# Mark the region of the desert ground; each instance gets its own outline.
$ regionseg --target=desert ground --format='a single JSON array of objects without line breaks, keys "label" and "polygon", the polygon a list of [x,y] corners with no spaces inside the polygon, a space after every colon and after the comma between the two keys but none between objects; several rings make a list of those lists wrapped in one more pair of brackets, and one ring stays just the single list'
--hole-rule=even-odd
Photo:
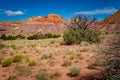
[{"label": "desert ground", "polygon": [[[62,37],[59,38],[51,39],[29,40],[21,40],[21,39],[9,41],[10,40],[5,41],[1,40],[0,42],[1,42],[0,56],[2,61],[1,62],[5,60],[6,59],[14,59],[15,56],[18,55],[23,57],[18,60],[19,61],[13,62],[10,66],[6,67],[3,67],[1,63],[0,66],[0,80],[41,80],[36,77],[37,74],[39,74],[39,72],[43,71],[48,74],[44,75],[42,76],[44,76],[48,75],[49,80],[92,80],[89,78],[95,79],[95,80],[100,77],[101,77],[102,73],[100,72],[104,69],[98,65],[100,65],[100,62],[97,56],[99,53],[99,51],[97,49],[98,44],[90,44],[86,42],[83,42],[79,45],[65,45]],[[80,70],[80,71],[79,75],[75,76],[71,76],[69,75],[70,71],[71,66],[72,67],[75,66],[79,68]],[[34,63],[30,65],[30,62],[32,62]]]}]

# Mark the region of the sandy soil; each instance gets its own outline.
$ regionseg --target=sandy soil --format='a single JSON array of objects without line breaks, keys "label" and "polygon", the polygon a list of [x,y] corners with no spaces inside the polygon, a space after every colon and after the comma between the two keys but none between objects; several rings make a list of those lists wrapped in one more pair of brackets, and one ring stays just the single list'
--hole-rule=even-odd
[{"label": "sandy soil", "polygon": [[[86,46],[84,45],[80,46],[82,45],[61,45],[62,41],[62,39],[53,39],[51,40],[30,41],[21,41],[23,40],[15,41],[9,41],[3,42],[8,46],[0,50],[0,56],[4,59],[2,60],[9,58],[13,58],[14,55],[19,54],[23,55],[24,57],[25,55],[29,56],[29,60],[34,60],[36,61],[36,65],[31,67],[29,66],[28,65],[28,61],[24,59],[20,62],[16,63],[12,63],[12,65],[8,67],[2,67],[1,63],[0,66],[0,80],[7,80],[10,75],[16,75],[17,77],[17,79],[15,80],[36,80],[35,75],[36,74],[41,70],[43,69],[47,70],[45,71],[50,74],[56,71],[60,71],[59,72],[61,76],[52,78],[49,79],[52,80],[95,80],[101,76],[101,72],[103,69],[102,67],[98,66],[94,69],[87,69],[88,65],[94,63],[96,54],[97,54],[96,49],[96,45],[94,44],[90,44]],[[79,75],[75,77],[71,77],[67,75],[69,73],[69,69],[73,66],[76,66],[80,68],[80,73]],[[50,58],[46,59],[41,59],[41,57],[43,53],[51,53],[54,55]],[[21,72],[16,69],[16,66],[22,66],[25,68],[29,70],[28,72]],[[67,66],[62,66],[62,65],[65,60],[71,62],[71,65]],[[74,59],[70,60],[70,54],[75,54],[75,55]],[[77,57],[76,54],[81,54],[82,58],[82,59],[75,58]],[[10,46],[13,45],[13,44],[18,46],[19,45],[22,47],[15,48]],[[29,72],[30,71],[30,74],[28,74]],[[5,53],[2,52],[5,51]],[[86,50],[83,50],[84,49]]]}]

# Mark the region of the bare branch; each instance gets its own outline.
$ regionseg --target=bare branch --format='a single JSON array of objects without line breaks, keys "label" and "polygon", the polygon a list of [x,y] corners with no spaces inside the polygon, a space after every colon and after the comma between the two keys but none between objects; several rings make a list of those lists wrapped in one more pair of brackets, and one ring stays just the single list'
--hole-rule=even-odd
[{"label": "bare branch", "polygon": [[96,20],[96,18],[94,17],[90,17],[82,15],[78,15],[74,17],[71,19],[71,21],[70,28],[73,29],[75,29],[77,27],[80,29],[84,29],[85,30],[93,27],[91,27],[92,25]]}]

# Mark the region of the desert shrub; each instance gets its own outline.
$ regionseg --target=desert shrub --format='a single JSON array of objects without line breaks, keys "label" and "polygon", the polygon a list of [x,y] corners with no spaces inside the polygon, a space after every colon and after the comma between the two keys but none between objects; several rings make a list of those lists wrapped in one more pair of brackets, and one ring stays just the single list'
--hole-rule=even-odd
[{"label": "desert shrub", "polygon": [[79,75],[80,71],[80,68],[79,68],[75,66],[74,66],[70,68],[70,76],[75,76]]},{"label": "desert shrub", "polygon": [[42,71],[38,72],[35,76],[36,79],[39,80],[48,80],[48,75],[45,71]]},{"label": "desert shrub", "polygon": [[95,43],[100,41],[101,33],[100,31],[90,30],[86,30],[80,29],[82,30],[77,29],[79,30],[70,30],[67,32],[65,32],[63,37],[66,44],[70,45],[73,44],[79,44],[84,41],[84,42]]},{"label": "desert shrub", "polygon": [[29,40],[34,40],[39,39],[39,35],[38,34],[34,34],[29,36],[26,38]]},{"label": "desert shrub", "polygon": [[13,44],[13,45],[10,46],[14,49],[18,49],[22,47],[21,46]]},{"label": "desert shrub", "polygon": [[24,66],[16,65],[15,69],[17,70],[19,75],[30,75],[32,72],[30,69]]},{"label": "desert shrub", "polygon": [[30,56],[28,55],[24,55],[23,58],[26,62],[29,62],[30,58]]},{"label": "desert shrub", "polygon": [[71,53],[73,54],[70,54],[70,60],[73,60],[75,58],[75,54]]},{"label": "desert shrub", "polygon": [[25,37],[21,35],[14,36],[12,35],[7,35],[7,37],[4,33],[3,35],[1,35],[0,39],[7,40],[16,40],[17,38],[21,39],[25,39]]},{"label": "desert shrub", "polygon": [[31,44],[32,47],[36,47],[38,45],[34,43]]},{"label": "desert shrub", "polygon": [[88,46],[89,44],[89,42],[83,42],[85,41],[81,42],[80,46]]},{"label": "desert shrub", "polygon": [[18,39],[14,36],[10,35],[8,35],[6,40],[13,40]]},{"label": "desert shrub", "polygon": [[28,40],[32,40],[43,39],[55,38],[59,38],[60,36],[60,35],[48,33],[44,34],[40,33],[35,33],[37,34],[34,34],[30,36],[27,37]]},{"label": "desert shrub", "polygon": [[6,59],[2,61],[2,65],[3,67],[7,67],[11,65],[12,63],[12,59]]},{"label": "desert shrub", "polygon": [[106,67],[106,76],[103,78],[106,80],[120,80],[120,33],[116,34],[111,34],[107,36],[106,37],[105,41],[103,41],[107,43],[103,43],[101,47],[100,46],[100,50],[101,50],[103,54],[100,56],[104,57],[104,61],[105,59],[104,63]]},{"label": "desert shrub", "polygon": [[0,51],[2,55],[3,54],[7,54],[6,49],[5,51],[4,49]]},{"label": "desert shrub", "polygon": [[0,39],[6,40],[7,38],[8,37],[4,34],[2,35],[1,35]]},{"label": "desert shrub", "polygon": [[66,67],[71,65],[71,61],[67,60],[65,60],[62,65],[63,66],[65,66]]},{"label": "desert shrub", "polygon": [[59,71],[55,71],[55,72],[50,74],[50,78],[59,77],[61,76],[61,73]]},{"label": "desert shrub", "polygon": [[77,58],[78,59],[82,60],[84,57],[80,54],[76,54]]},{"label": "desert shrub", "polygon": [[19,35],[17,35],[16,38],[23,39],[25,39],[25,36]]},{"label": "desert shrub", "polygon": [[89,64],[87,68],[90,69],[94,69],[98,66],[102,66],[102,62],[100,60],[98,55],[95,59],[94,63]]},{"label": "desert shrub", "polygon": [[0,39],[7,40],[15,40],[16,38],[16,36],[8,35],[7,37],[4,33],[3,35],[1,35]]},{"label": "desert shrub", "polygon": [[15,75],[10,75],[7,80],[16,80],[17,78],[17,76]]},{"label": "desert shrub", "polygon": [[69,30],[66,32],[65,32],[63,37],[66,44],[70,45],[73,44],[79,44],[84,41],[87,42],[91,43],[95,42],[95,43],[100,41],[101,33],[100,31],[95,30],[95,28],[92,24],[96,21],[96,18],[92,17],[94,18],[88,16],[82,15],[78,15],[74,17],[71,19],[71,22],[69,26]]},{"label": "desert shrub", "polygon": [[76,43],[76,36],[75,31],[71,30],[69,30],[69,31],[64,33],[63,37],[66,44],[70,45]]},{"label": "desert shrub", "polygon": [[61,36],[56,34],[55,34],[54,33],[53,38],[59,38]]},{"label": "desert shrub", "polygon": [[23,56],[21,55],[15,55],[13,58],[13,62],[18,62],[22,61]]},{"label": "desert shrub", "polygon": [[52,57],[54,55],[50,52],[46,52],[42,54],[41,58],[43,59],[47,59]]},{"label": "desert shrub", "polygon": [[53,40],[49,43],[54,44],[55,42],[55,40]]},{"label": "desert shrub", "polygon": [[36,64],[37,63],[33,60],[29,62],[28,65],[29,66],[35,66]]},{"label": "desert shrub", "polygon": [[44,37],[48,38],[52,38],[54,36],[50,33],[48,33],[44,35],[46,36]]}]

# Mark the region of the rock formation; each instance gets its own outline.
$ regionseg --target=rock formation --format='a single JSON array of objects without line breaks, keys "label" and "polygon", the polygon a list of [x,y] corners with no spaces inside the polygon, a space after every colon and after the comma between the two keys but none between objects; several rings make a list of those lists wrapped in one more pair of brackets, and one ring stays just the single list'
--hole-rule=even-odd
[{"label": "rock formation", "polygon": [[50,14],[44,17],[39,16],[33,17],[30,18],[24,21],[23,20],[14,22],[7,21],[5,22],[0,22],[0,27],[1,29],[0,34],[4,33],[11,34],[24,34],[24,35],[28,34],[32,34],[40,32],[45,33],[55,33],[57,34],[62,33],[67,29],[67,25],[68,21],[64,20],[61,16],[54,14]]}]

